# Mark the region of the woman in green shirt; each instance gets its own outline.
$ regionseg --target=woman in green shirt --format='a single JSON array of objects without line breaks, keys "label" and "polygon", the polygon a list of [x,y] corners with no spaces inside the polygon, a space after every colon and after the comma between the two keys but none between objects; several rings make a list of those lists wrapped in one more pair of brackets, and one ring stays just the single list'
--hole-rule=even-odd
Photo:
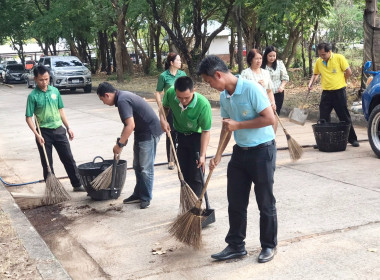
[{"label": "woman in green shirt", "polygon": [[[159,75],[156,91],[162,96],[170,87],[174,85],[175,80],[179,77],[186,76],[186,72],[179,70],[181,67],[181,59],[179,55],[174,52],[170,52],[167,57],[165,64],[165,71]],[[174,162],[173,151],[171,151],[171,147],[170,142],[167,135],[166,140],[167,158],[169,163],[168,168],[172,170],[174,167]],[[171,134],[175,145],[176,145],[176,132],[173,127],[173,118],[171,110],[167,116],[167,120],[170,125],[171,130]]]}]

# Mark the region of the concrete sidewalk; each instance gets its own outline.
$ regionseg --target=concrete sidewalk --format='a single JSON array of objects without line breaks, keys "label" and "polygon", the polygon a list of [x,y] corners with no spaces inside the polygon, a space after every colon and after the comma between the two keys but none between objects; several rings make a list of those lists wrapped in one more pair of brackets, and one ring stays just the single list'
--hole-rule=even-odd
[{"label": "concrete sidewalk", "polygon": [[[137,205],[123,205],[121,200],[131,194],[135,182],[133,170],[128,170],[126,182],[122,194],[117,200],[93,201],[83,193],[71,193],[73,200],[61,205],[58,216],[42,223],[36,219],[58,209],[45,207],[25,212],[58,260],[73,279],[294,279],[377,279],[380,272],[380,191],[378,161],[365,140],[358,149],[348,145],[345,152],[323,153],[310,147],[315,143],[311,121],[302,126],[287,122],[287,118],[282,118],[286,129],[297,142],[305,146],[303,158],[295,163],[291,161],[288,154],[286,137],[279,126],[276,140],[278,149],[274,191],[277,201],[279,226],[278,241],[278,253],[273,261],[265,264],[258,264],[256,259],[260,249],[258,224],[259,216],[253,191],[248,211],[247,244],[248,256],[241,259],[222,262],[211,261],[210,255],[225,248],[224,238],[228,229],[228,221],[226,191],[226,169],[229,157],[225,156],[213,174],[208,191],[211,207],[215,209],[217,221],[203,230],[203,250],[195,251],[173,240],[167,233],[167,227],[177,214],[179,199],[179,184],[175,170],[170,172],[164,164],[155,168],[154,198],[149,209],[140,210]],[[0,92],[0,117],[3,133],[0,143],[0,175],[8,182],[26,182],[40,179],[42,175],[38,153],[31,133],[26,126],[23,115],[26,93],[15,86],[14,92]],[[112,146],[122,127],[115,108],[103,106],[94,94],[69,94],[63,96],[67,116],[77,138],[72,143],[73,153],[78,164],[90,161],[98,154],[110,159]],[[215,154],[218,142],[221,121],[218,108],[213,108],[213,125],[208,155]],[[18,192],[41,193],[43,183],[23,187],[7,188],[13,193]],[[165,140],[163,135],[159,144],[156,163],[165,162]],[[128,167],[132,162],[132,144],[130,142],[121,156],[128,161]],[[57,177],[67,175],[55,154],[54,162]],[[360,141],[367,139],[365,127],[355,127]],[[1,194],[0,208],[11,200]],[[68,180],[63,178],[62,183],[71,191]],[[232,141],[226,149],[225,154],[232,152]],[[152,250],[156,250],[162,254],[153,254]],[[152,101],[151,106],[158,110]]]}]

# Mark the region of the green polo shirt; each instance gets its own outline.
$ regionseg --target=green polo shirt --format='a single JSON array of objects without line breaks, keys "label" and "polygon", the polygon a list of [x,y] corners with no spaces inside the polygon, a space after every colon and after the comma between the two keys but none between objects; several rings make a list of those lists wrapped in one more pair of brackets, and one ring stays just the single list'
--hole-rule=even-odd
[{"label": "green polo shirt", "polygon": [[173,123],[174,127],[178,132],[183,133],[200,133],[203,131],[207,131],[211,129],[212,117],[211,106],[208,100],[202,95],[196,92],[194,94],[194,98],[185,109],[177,98],[175,93],[174,86],[173,86],[168,89],[164,95],[163,100],[163,106],[171,109],[173,113]]},{"label": "green polo shirt", "polygon": [[159,76],[157,85],[156,90],[158,92],[162,92],[162,91],[166,92],[171,86],[173,86],[176,79],[182,76],[186,76],[186,73],[180,70],[177,70],[177,72],[175,76],[174,76],[171,74],[169,69],[165,71]]},{"label": "green polo shirt", "polygon": [[45,128],[54,129],[60,127],[62,123],[61,117],[58,109],[62,109],[64,106],[58,89],[49,85],[46,93],[42,91],[37,87],[29,94],[27,100],[26,113],[26,117],[31,117],[35,114],[39,123],[40,127]]}]

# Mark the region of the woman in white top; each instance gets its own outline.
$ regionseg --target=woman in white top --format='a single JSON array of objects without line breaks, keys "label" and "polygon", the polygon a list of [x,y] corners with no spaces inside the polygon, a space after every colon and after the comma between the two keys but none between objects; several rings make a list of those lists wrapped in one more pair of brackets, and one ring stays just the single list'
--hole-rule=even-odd
[{"label": "woman in white top", "polygon": [[[242,71],[241,76],[246,79],[255,81],[265,88],[271,104],[274,111],[276,110],[276,105],[274,97],[273,90],[274,86],[271,80],[269,71],[261,68],[262,62],[262,53],[257,49],[251,49],[247,55],[247,64],[250,67]],[[273,128],[276,133],[278,122],[277,124],[277,120]]]},{"label": "woman in white top", "polygon": [[285,86],[289,80],[289,77],[285,66],[282,61],[277,59],[277,49],[273,46],[268,46],[265,50],[263,58],[263,62],[261,66],[264,69],[268,70],[272,81],[274,86],[274,96],[277,109],[275,110],[279,116],[283,104],[284,98],[284,90]]}]

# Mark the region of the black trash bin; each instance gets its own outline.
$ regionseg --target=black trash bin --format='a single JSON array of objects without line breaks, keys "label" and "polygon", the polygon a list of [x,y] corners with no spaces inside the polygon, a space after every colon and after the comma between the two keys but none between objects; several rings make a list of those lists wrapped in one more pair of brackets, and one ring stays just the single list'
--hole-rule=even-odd
[{"label": "black trash bin", "polygon": [[345,122],[333,123],[329,123],[322,119],[317,122],[318,123],[312,125],[313,130],[316,142],[319,150],[325,152],[332,152],[345,151],[346,149],[349,133],[350,123]]},{"label": "black trash bin", "polygon": [[[113,160],[105,160],[101,157],[97,155],[92,162],[82,164],[78,166],[80,180],[87,192],[90,197],[95,200],[100,200],[117,199],[120,195],[125,183],[127,168],[127,160],[119,160],[117,166],[116,173],[115,184],[112,189],[110,185],[107,189],[96,190],[92,187],[91,182],[101,173],[106,169],[113,164]],[[96,159],[101,159],[101,162],[96,162],[95,163]]]}]

